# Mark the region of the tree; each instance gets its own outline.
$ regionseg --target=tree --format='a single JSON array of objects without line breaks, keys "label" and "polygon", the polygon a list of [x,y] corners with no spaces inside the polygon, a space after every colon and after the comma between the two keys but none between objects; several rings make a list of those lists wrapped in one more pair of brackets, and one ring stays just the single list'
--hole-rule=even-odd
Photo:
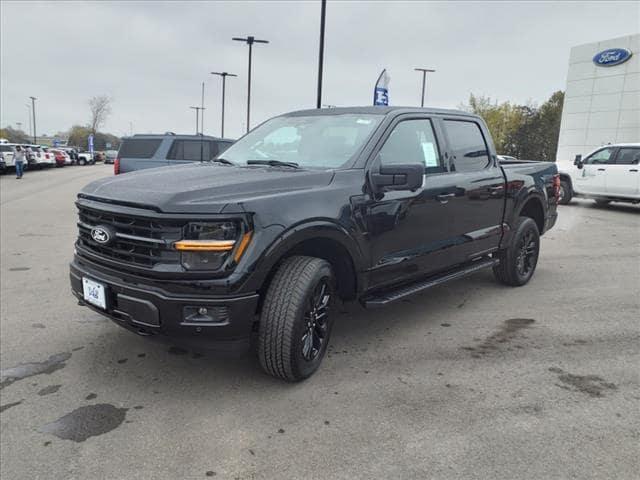
[{"label": "tree", "polygon": [[70,129],[68,136],[67,144],[71,146],[75,146],[82,149],[87,148],[88,142],[88,137],[91,133],[90,127],[75,125]]},{"label": "tree", "polygon": [[24,131],[20,130],[8,126],[5,128],[0,129],[0,138],[6,139],[11,143],[17,143],[21,144],[26,143],[30,143],[31,139]]},{"label": "tree", "polygon": [[552,94],[550,98],[540,107],[534,104],[518,105],[507,102],[502,103],[494,102],[488,97],[470,95],[468,105],[461,105],[462,109],[469,111],[482,117],[490,130],[497,150],[499,154],[510,155],[518,158],[548,161],[555,161],[564,96],[563,92],[559,91]]},{"label": "tree", "polygon": [[90,132],[95,135],[100,128],[105,122],[111,111],[111,98],[105,95],[91,97],[88,102],[90,107],[91,117],[91,122],[89,126]]}]

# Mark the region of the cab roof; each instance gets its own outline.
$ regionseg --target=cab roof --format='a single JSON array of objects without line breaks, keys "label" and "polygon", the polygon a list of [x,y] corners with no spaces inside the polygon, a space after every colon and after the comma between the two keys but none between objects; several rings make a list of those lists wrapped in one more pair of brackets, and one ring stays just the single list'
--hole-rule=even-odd
[{"label": "cab roof", "polygon": [[471,117],[478,117],[471,113],[453,109],[445,109],[429,107],[384,106],[355,106],[353,107],[342,107],[315,109],[309,109],[296,111],[284,114],[283,116],[297,116],[320,115],[360,114],[393,115],[408,113],[422,113],[444,115],[451,115]]}]

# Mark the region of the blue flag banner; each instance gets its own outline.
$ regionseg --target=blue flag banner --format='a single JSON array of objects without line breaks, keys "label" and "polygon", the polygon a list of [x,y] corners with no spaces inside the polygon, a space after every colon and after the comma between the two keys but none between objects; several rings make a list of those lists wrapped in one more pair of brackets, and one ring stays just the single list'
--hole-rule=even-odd
[{"label": "blue flag banner", "polygon": [[93,153],[94,149],[94,137],[91,133],[88,137],[88,148],[89,152]]},{"label": "blue flag banner", "polygon": [[390,77],[386,71],[386,69],[383,69],[375,85],[373,103],[374,106],[389,106],[389,94],[388,89],[390,81]]}]

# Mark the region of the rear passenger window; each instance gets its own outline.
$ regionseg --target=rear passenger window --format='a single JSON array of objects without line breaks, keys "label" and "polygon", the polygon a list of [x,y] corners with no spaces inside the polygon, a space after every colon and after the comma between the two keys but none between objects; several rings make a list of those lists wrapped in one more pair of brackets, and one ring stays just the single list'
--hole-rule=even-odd
[{"label": "rear passenger window", "polygon": [[445,120],[446,131],[450,146],[454,157],[451,167],[451,171],[464,172],[478,171],[487,167],[490,163],[489,151],[480,127],[477,123],[469,121]]},{"label": "rear passenger window", "polygon": [[198,140],[175,140],[168,155],[168,159],[173,160],[198,161],[203,160],[209,160],[211,156],[210,142],[205,140],[202,141]]},{"label": "rear passenger window", "polygon": [[151,158],[157,150],[162,140],[160,139],[144,139],[128,138],[130,139],[125,139],[119,151],[119,155],[122,159],[124,157],[133,158]]},{"label": "rear passenger window", "polygon": [[425,174],[443,172],[439,151],[431,121],[427,119],[402,120],[393,130],[385,142],[379,153],[382,165],[420,163],[425,165]]},{"label": "rear passenger window", "polygon": [[617,155],[616,162],[617,164],[630,165],[638,165],[640,162],[640,149],[636,148],[620,148]]}]

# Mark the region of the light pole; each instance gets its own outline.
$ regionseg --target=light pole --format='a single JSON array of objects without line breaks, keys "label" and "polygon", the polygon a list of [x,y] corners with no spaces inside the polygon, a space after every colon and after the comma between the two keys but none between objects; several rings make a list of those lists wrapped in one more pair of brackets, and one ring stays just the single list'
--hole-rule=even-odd
[{"label": "light pole", "polygon": [[33,140],[34,144],[37,144],[36,124],[35,103],[36,97],[30,96],[29,98],[31,99],[32,103],[33,126]]},{"label": "light pole", "polygon": [[233,37],[232,40],[245,42],[249,46],[248,69],[248,77],[247,100],[247,120],[246,131],[248,132],[250,129],[250,110],[251,88],[252,59],[252,47],[254,43],[262,43],[266,44],[270,41],[257,39],[253,36],[248,36],[245,38]]},{"label": "light pole", "polygon": [[196,111],[196,135],[198,135],[199,131],[199,111],[205,109],[202,107],[195,106],[191,106],[188,108],[193,109]]},{"label": "light pole", "polygon": [[319,48],[318,69],[318,74],[317,97],[316,108],[321,108],[322,96],[323,69],[324,49],[325,26],[326,8],[326,0],[321,0],[321,9],[320,32]]},{"label": "light pole", "polygon": [[224,72],[209,72],[213,75],[217,75],[222,77],[222,105],[221,128],[221,138],[224,138],[224,129],[225,107],[225,92],[226,78],[227,76],[232,77],[237,77],[237,75],[232,73]]},{"label": "light pole", "polygon": [[28,114],[28,118],[29,132],[29,136],[32,136],[32,124],[31,105],[29,104],[25,104],[26,108],[27,106]]},{"label": "light pole", "polygon": [[425,94],[426,80],[426,73],[432,73],[436,71],[432,69],[418,68],[414,68],[415,71],[418,71],[422,72],[422,90],[421,103],[421,107],[424,107]]}]

